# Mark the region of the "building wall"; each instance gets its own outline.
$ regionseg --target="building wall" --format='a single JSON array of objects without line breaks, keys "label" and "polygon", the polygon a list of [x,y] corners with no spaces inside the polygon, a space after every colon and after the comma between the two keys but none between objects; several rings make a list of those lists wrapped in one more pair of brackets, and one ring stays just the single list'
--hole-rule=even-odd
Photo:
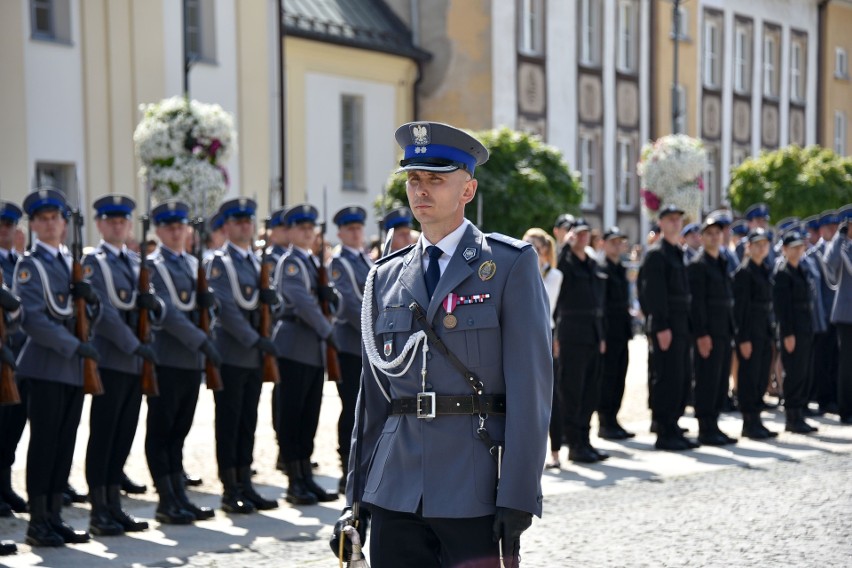
[{"label": "building wall", "polygon": [[[674,47],[672,13],[672,4],[670,0],[651,0],[653,12],[651,37],[653,42],[651,54],[654,63],[651,67],[653,98],[651,138],[655,139],[673,132],[672,107],[672,98]],[[696,110],[699,99],[699,67],[693,63],[700,58],[698,24],[700,11],[697,2],[685,2],[682,13],[686,16],[681,23],[683,36],[678,43],[679,56],[678,81],[685,89],[685,106],[686,120],[684,133],[696,137],[699,118]]]},{"label": "building wall", "polygon": [[820,145],[835,149],[835,138],[838,134],[835,128],[835,112],[844,113],[847,125],[845,136],[840,135],[844,143],[846,155],[852,155],[852,139],[849,132],[849,121],[852,121],[852,83],[850,83],[849,73],[844,77],[835,74],[837,48],[844,49],[847,57],[847,71],[849,67],[848,58],[852,53],[852,36],[849,32],[852,27],[852,2],[844,0],[833,0],[826,8],[822,45],[824,54],[820,71],[822,84],[822,112],[820,129],[821,133]]}]

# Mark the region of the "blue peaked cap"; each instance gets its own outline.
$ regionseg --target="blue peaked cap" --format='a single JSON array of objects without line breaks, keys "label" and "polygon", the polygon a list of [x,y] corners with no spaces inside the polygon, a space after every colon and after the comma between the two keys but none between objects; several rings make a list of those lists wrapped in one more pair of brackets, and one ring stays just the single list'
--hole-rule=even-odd
[{"label": "blue peaked cap", "polygon": [[189,216],[189,205],[179,200],[173,199],[164,202],[156,206],[151,213],[152,220],[155,225],[162,225],[176,222],[187,223]]}]

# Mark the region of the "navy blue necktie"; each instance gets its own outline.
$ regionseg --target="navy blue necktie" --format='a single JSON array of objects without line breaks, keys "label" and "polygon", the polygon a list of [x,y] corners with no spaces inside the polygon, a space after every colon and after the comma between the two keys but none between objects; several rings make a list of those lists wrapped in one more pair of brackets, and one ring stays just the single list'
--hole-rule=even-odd
[{"label": "navy blue necktie", "polygon": [[70,274],[70,272],[64,256],[61,252],[58,252],[56,258],[62,270],[64,271],[66,275]]},{"label": "navy blue necktie", "polygon": [[434,292],[440,279],[441,274],[438,259],[442,256],[443,252],[441,249],[433,245],[429,245],[426,250],[430,259],[429,265],[425,274],[425,282],[429,298],[431,299]]}]

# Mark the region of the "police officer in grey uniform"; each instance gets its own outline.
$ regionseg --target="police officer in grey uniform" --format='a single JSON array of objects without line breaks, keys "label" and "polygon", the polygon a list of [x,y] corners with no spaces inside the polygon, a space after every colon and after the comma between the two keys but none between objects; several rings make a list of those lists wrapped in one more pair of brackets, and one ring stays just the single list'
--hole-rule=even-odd
[{"label": "police officer in grey uniform", "polygon": [[215,301],[211,291],[197,293],[197,258],[187,254],[184,248],[188,231],[188,204],[177,200],[169,200],[152,209],[151,218],[161,245],[147,259],[153,288],[165,307],[163,315],[154,326],[155,332],[153,346],[158,362],[156,369],[160,393],[158,397],[149,398],[145,447],[147,462],[159,496],[155,515],[158,522],[169,524],[185,524],[214,517],[210,507],[199,507],[190,501],[185,491],[182,459],[184,442],[191,428],[198,398],[204,362],[202,352],[216,367],[222,364],[221,356],[212,341],[198,326],[199,311],[213,307]]},{"label": "police officer in grey uniform", "polygon": [[89,532],[75,530],[61,519],[62,495],[71,468],[77,428],[81,417],[83,401],[82,357],[98,360],[98,353],[91,344],[80,342],[74,335],[75,314],[73,300],[81,297],[91,306],[97,306],[98,298],[90,284],[84,281],[71,285],[71,260],[62,250],[62,239],[66,226],[66,217],[69,211],[63,194],[53,189],[40,189],[28,195],[23,204],[35,237],[32,248],[19,261],[16,269],[13,292],[21,298],[24,313],[21,325],[27,338],[18,360],[17,374],[20,381],[29,381],[30,397],[28,412],[30,423],[30,439],[27,457],[27,486],[30,514],[26,542],[34,546],[61,546],[66,543],[80,543],[89,541]]},{"label": "police officer in grey uniform", "polygon": [[812,266],[816,271],[820,286],[820,301],[814,307],[815,313],[823,324],[824,330],[817,326],[813,347],[813,379],[812,396],[819,404],[819,413],[837,413],[838,409],[837,399],[839,354],[838,345],[837,328],[830,320],[837,289],[836,282],[825,265],[824,256],[827,246],[837,231],[841,219],[837,211],[828,210],[816,217],[816,227],[821,236],[816,244],[808,248],[806,255]]},{"label": "police officer in grey uniform", "polygon": [[852,221],[852,205],[846,205],[837,212],[840,222],[839,229],[827,245],[824,258],[837,289],[831,314],[831,323],[836,326],[839,344],[838,381],[838,413],[841,424],[852,424],[852,232],[848,229]]},{"label": "police officer in grey uniform", "polygon": [[338,422],[338,449],[344,473],[339,484],[339,492],[345,491],[346,475],[348,468],[351,436],[354,425],[356,399],[360,384],[361,364],[361,311],[364,284],[373,262],[364,252],[364,224],[366,217],[366,209],[356,206],[348,206],[335,213],[334,221],[338,228],[338,238],[340,242],[340,251],[334,255],[331,264],[331,277],[342,301],[334,327],[334,340],[337,347],[342,379],[336,383],[342,406]]},{"label": "police officer in grey uniform", "polygon": [[[22,513],[27,511],[26,501],[14,491],[11,481],[11,469],[15,459],[15,453],[27,420],[28,383],[18,382],[18,388],[21,400],[20,404],[0,406],[0,430],[3,434],[0,438],[0,517],[11,516],[12,512]],[[14,249],[14,236],[19,221],[24,214],[16,204],[6,201],[0,201],[0,261],[5,289],[9,294],[13,283],[16,264],[21,255]],[[19,330],[14,333],[7,329],[7,355],[16,361],[26,338],[24,333]],[[9,309],[13,302],[3,306],[8,316],[15,310]]]},{"label": "police officer in grey uniform", "polygon": [[97,248],[83,259],[84,276],[92,285],[100,300],[100,316],[93,324],[94,335],[93,344],[100,355],[99,370],[105,393],[92,399],[90,417],[90,433],[86,456],[86,473],[91,503],[90,531],[101,537],[146,530],[149,523],[132,518],[121,508],[120,493],[123,466],[129,454],[136,431],[142,397],[140,377],[142,358],[156,362],[152,347],[142,343],[136,337],[139,309],[147,309],[153,314],[162,312],[162,304],[149,292],[141,294],[138,290],[139,256],[125,247],[125,242],[132,232],[132,214],[136,203],[126,195],[106,195],[94,202],[96,224],[102,239]]},{"label": "police officer in grey uniform", "polygon": [[[409,203],[423,229],[419,242],[380,260],[366,283],[362,316],[365,357],[359,405],[360,434],[352,449],[346,502],[363,501],[373,514],[370,544],[372,567],[459,565],[475,562],[477,566],[498,567],[500,539],[507,564],[518,560],[521,534],[542,510],[540,479],[546,450],[553,383],[549,308],[534,249],[529,244],[498,234],[485,235],[464,218],[464,208],[476,195],[475,167],[487,161],[488,151],[469,134],[443,123],[420,122],[401,125],[395,136],[403,150]],[[337,524],[336,531],[353,514],[348,510]],[[448,351],[439,348],[435,338],[439,338]]]},{"label": "police officer in grey uniform", "polygon": [[277,508],[277,502],[263,498],[255,490],[251,480],[254,440],[262,381],[261,373],[263,353],[275,354],[275,347],[271,340],[259,334],[259,302],[275,305],[278,300],[273,290],[266,290],[264,294],[258,289],[260,262],[251,247],[255,232],[255,221],[256,202],[247,198],[236,198],[223,203],[219,210],[228,239],[207,264],[208,281],[215,295],[219,311],[213,329],[215,337],[214,342],[224,361],[221,372],[224,389],[215,393],[217,457],[220,478],[223,484],[222,508],[229,513],[246,513]]},{"label": "police officer in grey uniform", "polygon": [[332,341],[333,325],[322,312],[319,302],[327,301],[336,306],[341,304],[333,286],[319,286],[318,271],[321,260],[315,257],[311,250],[315,237],[315,229],[318,213],[316,208],[308,204],[298,204],[287,210],[281,218],[289,230],[290,247],[277,263],[274,279],[276,289],[283,299],[274,333],[281,381],[278,412],[279,452],[288,478],[287,501],[298,505],[335,500],[338,494],[327,492],[314,481],[310,460],[319,419],[325,368],[326,342]]},{"label": "police officer in grey uniform", "polygon": [[413,228],[413,215],[411,211],[408,207],[400,207],[388,212],[383,219],[383,224],[384,228],[387,233],[387,241],[385,244],[385,249],[388,253],[397,251],[411,244],[411,231]]}]

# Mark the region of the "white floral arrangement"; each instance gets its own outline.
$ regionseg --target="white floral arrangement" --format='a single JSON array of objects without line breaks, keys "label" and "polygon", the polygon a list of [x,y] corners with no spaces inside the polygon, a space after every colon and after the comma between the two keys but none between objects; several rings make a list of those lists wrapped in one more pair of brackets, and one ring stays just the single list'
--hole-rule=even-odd
[{"label": "white floral arrangement", "polygon": [[641,193],[643,205],[650,219],[656,218],[657,211],[664,205],[673,204],[684,210],[687,217],[694,222],[700,219],[704,186],[702,177],[706,162],[706,153],[700,140],[681,134],[662,136],[653,143],[648,143],[643,147],[640,161],[637,166],[637,172],[641,179]]},{"label": "white floral arrangement", "polygon": [[188,203],[195,214],[207,217],[214,212],[227,191],[229,180],[225,164],[235,150],[236,138],[232,116],[216,104],[207,104],[181,97],[172,97],[156,103],[139,105],[143,116],[134,133],[134,141],[137,155],[142,163],[139,176],[148,183],[155,203],[175,198]]}]

